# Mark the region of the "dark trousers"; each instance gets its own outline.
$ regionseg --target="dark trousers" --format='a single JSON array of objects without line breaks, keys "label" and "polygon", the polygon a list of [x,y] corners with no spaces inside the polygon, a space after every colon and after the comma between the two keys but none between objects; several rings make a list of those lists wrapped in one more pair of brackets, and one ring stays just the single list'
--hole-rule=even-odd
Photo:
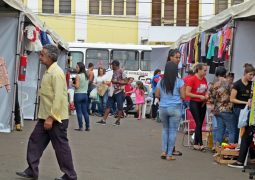
[{"label": "dark trousers", "polygon": [[127,104],[126,107],[125,113],[128,114],[129,110],[131,110],[133,106],[133,102],[130,96],[126,96],[125,99]]},{"label": "dark trousers", "polygon": [[158,109],[159,105],[157,103],[156,105],[154,104],[156,97],[155,98],[155,93],[153,93],[153,100],[151,108],[152,118],[156,118],[157,116]]},{"label": "dark trousers", "polygon": [[53,126],[51,130],[45,130],[44,127],[44,120],[39,120],[36,125],[29,139],[27,151],[27,161],[29,166],[25,171],[28,175],[36,177],[38,177],[39,173],[38,164],[39,166],[40,159],[43,153],[43,152],[49,143],[51,141],[53,148],[54,148],[58,163],[60,167],[60,170],[64,173],[63,178],[63,179],[70,180],[77,180],[77,176],[75,171],[74,168],[72,159],[71,150],[69,146],[67,135],[67,131],[68,125],[69,120],[63,120],[62,123],[54,122]]},{"label": "dark trousers", "polygon": [[240,129],[238,127],[239,116],[242,109],[240,108],[238,108],[234,107],[233,109],[234,119],[233,123],[235,123],[235,143],[238,143],[239,137],[239,133]]},{"label": "dark trousers", "polygon": [[190,101],[190,110],[192,115],[194,119],[196,124],[195,133],[195,140],[194,144],[197,145],[203,145],[202,136],[202,127],[206,112],[206,104],[205,106],[204,102],[200,102]]},{"label": "dark trousers", "polygon": [[[246,162],[245,161],[248,150],[251,144],[253,139],[253,135],[255,132],[255,127],[253,126],[247,126],[246,128],[245,126],[245,131],[242,137],[241,142],[239,156],[237,160],[238,161],[242,163]],[[252,159],[255,158],[254,155],[254,149],[252,148],[250,148],[250,155]]]},{"label": "dark trousers", "polygon": [[20,108],[20,107],[18,99],[18,85],[16,85],[16,92],[15,103],[14,118],[15,124],[20,124],[21,123]]}]

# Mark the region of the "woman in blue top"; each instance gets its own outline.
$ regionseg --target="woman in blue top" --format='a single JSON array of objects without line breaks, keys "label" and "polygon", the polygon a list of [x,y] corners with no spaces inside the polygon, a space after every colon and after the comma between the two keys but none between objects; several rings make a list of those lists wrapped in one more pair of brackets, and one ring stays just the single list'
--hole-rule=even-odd
[{"label": "woman in blue top", "polygon": [[161,120],[163,125],[162,134],[162,154],[160,158],[170,160],[175,160],[172,152],[175,145],[176,138],[176,134],[179,124],[181,118],[182,110],[182,99],[185,98],[185,88],[184,83],[182,79],[178,78],[178,65],[173,62],[167,62],[165,67],[164,76],[157,85],[157,90],[156,88],[155,97],[160,98],[159,109],[159,116]]},{"label": "woman in blue top", "polygon": [[77,74],[75,79],[75,83],[72,85],[75,87],[74,102],[76,110],[79,127],[80,128],[74,130],[82,131],[83,125],[82,116],[83,114],[86,123],[85,126],[86,126],[85,131],[89,131],[90,129],[89,121],[89,117],[87,109],[88,103],[88,96],[87,94],[88,90],[88,86],[89,82],[87,73],[85,69],[85,65],[81,62],[78,62],[76,68]]}]

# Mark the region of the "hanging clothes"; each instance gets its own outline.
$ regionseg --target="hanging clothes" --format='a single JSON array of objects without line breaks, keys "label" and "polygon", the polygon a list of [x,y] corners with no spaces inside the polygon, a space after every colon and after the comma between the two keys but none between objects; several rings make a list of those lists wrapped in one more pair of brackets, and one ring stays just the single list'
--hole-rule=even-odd
[{"label": "hanging clothes", "polygon": [[181,53],[181,58],[180,63],[181,61],[183,65],[186,65],[187,63],[187,48],[188,44],[186,43],[185,43],[181,45],[179,49]]},{"label": "hanging clothes", "polygon": [[36,27],[33,26],[33,25],[29,25],[25,27],[26,40],[25,49],[25,50],[30,51],[37,52],[42,50],[42,45],[39,37],[40,35],[40,29]]},{"label": "hanging clothes", "polygon": [[40,31],[40,40],[43,46],[48,44],[52,44],[48,37],[47,33],[43,31]]},{"label": "hanging clothes", "polygon": [[195,38],[193,38],[189,43],[189,53],[188,62],[191,63],[195,63],[194,56],[194,48]]},{"label": "hanging clothes", "polygon": [[208,49],[207,55],[207,59],[210,59],[208,60],[212,59],[213,55],[214,57],[215,46],[217,42],[216,43],[217,39],[217,33],[213,34],[212,34],[209,40]]},{"label": "hanging clothes", "polygon": [[223,45],[223,56],[224,60],[228,61],[230,59],[231,47],[232,30],[232,28],[227,28],[224,30]]},{"label": "hanging clothes", "polygon": [[8,93],[9,91],[10,93],[11,88],[9,79],[8,74],[8,72],[6,66],[5,60],[1,57],[0,58],[0,87],[1,89],[4,85]]},{"label": "hanging clothes", "polygon": [[194,41],[194,58],[195,64],[197,64],[199,60],[199,34],[197,34]]},{"label": "hanging clothes", "polygon": [[200,35],[201,50],[201,56],[204,57],[206,56],[206,39],[205,34],[203,31]]},{"label": "hanging clothes", "polygon": [[218,50],[218,58],[221,59],[222,59],[223,53],[223,36],[224,32],[223,31],[219,31],[218,34],[219,43]]}]

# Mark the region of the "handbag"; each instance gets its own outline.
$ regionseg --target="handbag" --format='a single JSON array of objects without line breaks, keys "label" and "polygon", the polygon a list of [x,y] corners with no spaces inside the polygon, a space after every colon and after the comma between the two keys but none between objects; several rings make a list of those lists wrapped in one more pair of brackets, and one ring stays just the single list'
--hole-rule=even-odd
[{"label": "handbag", "polygon": [[244,127],[248,125],[248,116],[250,111],[248,107],[248,105],[246,105],[245,108],[240,111],[239,119],[238,124],[238,128],[240,128]]},{"label": "handbag", "polygon": [[112,86],[111,85],[108,89],[108,97],[112,97],[114,92],[114,87]]},{"label": "handbag", "polygon": [[97,88],[94,88],[90,93],[89,98],[93,99],[97,99]]},{"label": "handbag", "polygon": [[106,92],[108,88],[108,86],[104,84],[100,84],[97,88],[97,92],[99,96],[104,96],[104,95]]}]

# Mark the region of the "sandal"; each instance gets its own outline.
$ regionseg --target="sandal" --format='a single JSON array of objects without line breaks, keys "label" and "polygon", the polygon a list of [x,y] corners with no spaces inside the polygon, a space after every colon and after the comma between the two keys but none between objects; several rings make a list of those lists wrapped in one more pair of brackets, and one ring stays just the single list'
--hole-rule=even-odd
[{"label": "sandal", "polygon": [[205,152],[206,152],[206,150],[204,146],[200,146],[200,151]]},{"label": "sandal", "polygon": [[177,159],[173,156],[168,156],[167,155],[166,160],[171,161],[172,161]]},{"label": "sandal", "polygon": [[199,151],[200,150],[200,146],[198,145],[194,145],[193,148],[193,150],[195,150]]},{"label": "sandal", "polygon": [[161,159],[166,159],[167,155],[164,151],[161,155]]},{"label": "sandal", "polygon": [[182,156],[182,152],[175,150],[177,151],[175,151],[171,154],[174,156]]}]

